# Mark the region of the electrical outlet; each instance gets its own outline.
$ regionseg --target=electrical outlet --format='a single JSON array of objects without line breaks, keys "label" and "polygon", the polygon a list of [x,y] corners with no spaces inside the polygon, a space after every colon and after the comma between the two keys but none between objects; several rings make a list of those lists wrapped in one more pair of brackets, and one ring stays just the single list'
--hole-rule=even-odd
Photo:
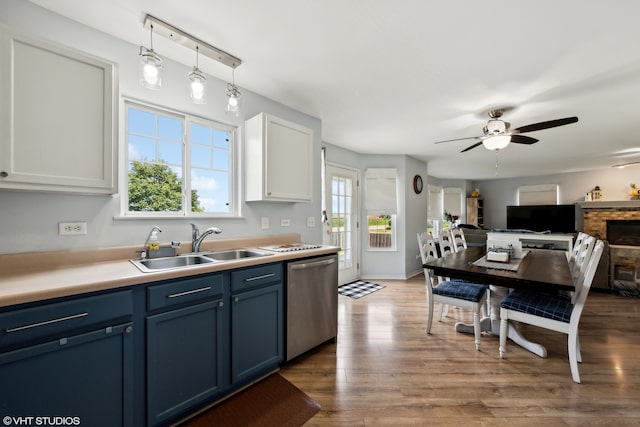
[{"label": "electrical outlet", "polygon": [[269,229],[270,226],[269,221],[269,217],[262,217],[261,220],[261,227],[264,231],[264,229]]},{"label": "electrical outlet", "polygon": [[59,222],[59,235],[87,235],[87,222]]},{"label": "electrical outlet", "polygon": [[283,227],[289,227],[290,225],[290,220],[288,219],[281,219],[280,222],[280,226]]}]

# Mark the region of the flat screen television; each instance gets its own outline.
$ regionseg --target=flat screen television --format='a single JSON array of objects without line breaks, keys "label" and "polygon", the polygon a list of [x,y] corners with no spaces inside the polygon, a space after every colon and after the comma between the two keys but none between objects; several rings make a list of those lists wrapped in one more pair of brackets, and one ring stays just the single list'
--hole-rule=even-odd
[{"label": "flat screen television", "polygon": [[538,232],[548,231],[556,233],[574,233],[576,230],[576,209],[574,204],[568,205],[540,205],[518,206],[507,206],[507,229],[528,230]]}]

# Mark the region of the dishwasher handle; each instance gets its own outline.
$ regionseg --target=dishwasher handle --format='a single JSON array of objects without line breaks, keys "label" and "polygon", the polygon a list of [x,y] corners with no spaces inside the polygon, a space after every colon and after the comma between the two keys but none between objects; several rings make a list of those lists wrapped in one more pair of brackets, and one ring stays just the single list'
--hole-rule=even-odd
[{"label": "dishwasher handle", "polygon": [[290,269],[297,270],[311,268],[323,266],[330,265],[336,262],[336,261],[336,258],[326,259],[318,261],[303,263],[292,264]]}]

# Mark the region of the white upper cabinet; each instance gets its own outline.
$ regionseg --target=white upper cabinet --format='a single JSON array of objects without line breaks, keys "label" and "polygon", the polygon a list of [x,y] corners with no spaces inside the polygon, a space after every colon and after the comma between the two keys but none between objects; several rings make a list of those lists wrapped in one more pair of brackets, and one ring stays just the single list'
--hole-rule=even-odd
[{"label": "white upper cabinet", "polygon": [[294,123],[267,114],[262,113],[246,121],[245,125],[246,157],[246,201],[265,201],[308,202],[313,200],[313,134],[312,130]]},{"label": "white upper cabinet", "polygon": [[117,70],[114,64],[79,51],[16,33],[6,27],[0,26],[0,189],[30,190],[96,194],[111,194],[117,192],[117,145],[115,141],[117,129]]}]

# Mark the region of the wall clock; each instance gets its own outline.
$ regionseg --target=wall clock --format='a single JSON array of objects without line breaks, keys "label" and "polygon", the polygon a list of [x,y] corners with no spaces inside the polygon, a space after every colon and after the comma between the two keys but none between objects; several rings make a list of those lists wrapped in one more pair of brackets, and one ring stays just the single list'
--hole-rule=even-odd
[{"label": "wall clock", "polygon": [[423,190],[423,181],[420,175],[415,175],[413,181],[413,187],[414,191],[416,194],[420,194]]}]

